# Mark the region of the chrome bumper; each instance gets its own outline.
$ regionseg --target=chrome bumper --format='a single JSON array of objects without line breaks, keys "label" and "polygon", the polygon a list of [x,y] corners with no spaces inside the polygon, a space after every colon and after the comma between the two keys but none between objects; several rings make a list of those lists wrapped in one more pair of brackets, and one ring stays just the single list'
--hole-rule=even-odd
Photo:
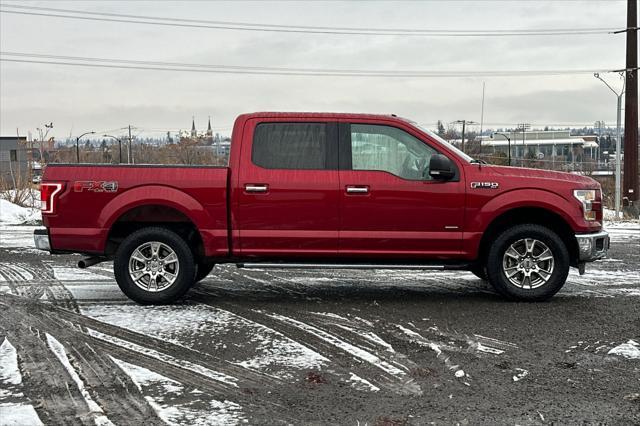
[{"label": "chrome bumper", "polygon": [[47,229],[35,229],[34,232],[34,242],[37,249],[49,251],[51,250],[49,235]]},{"label": "chrome bumper", "polygon": [[579,251],[579,260],[581,263],[594,261],[601,258],[605,257],[610,245],[610,241],[609,234],[604,231],[586,234],[576,234],[576,238]]}]

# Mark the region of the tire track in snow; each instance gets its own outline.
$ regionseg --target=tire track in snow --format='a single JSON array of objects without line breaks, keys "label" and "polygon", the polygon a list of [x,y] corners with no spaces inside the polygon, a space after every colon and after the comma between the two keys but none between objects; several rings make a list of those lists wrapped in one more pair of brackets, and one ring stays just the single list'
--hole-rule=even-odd
[{"label": "tire track in snow", "polygon": [[[357,377],[361,377],[370,382],[400,394],[413,395],[421,395],[422,391],[419,386],[408,374],[409,368],[403,365],[397,365],[380,358],[378,355],[346,341],[339,336],[325,331],[318,327],[280,314],[248,309],[242,306],[229,303],[218,303],[214,305],[223,308],[241,317],[273,330],[300,344],[315,351],[333,362],[325,370],[337,375],[345,382],[349,382],[353,373],[352,369],[354,361],[358,363]],[[207,304],[212,302],[201,296],[197,296],[198,301]]]}]

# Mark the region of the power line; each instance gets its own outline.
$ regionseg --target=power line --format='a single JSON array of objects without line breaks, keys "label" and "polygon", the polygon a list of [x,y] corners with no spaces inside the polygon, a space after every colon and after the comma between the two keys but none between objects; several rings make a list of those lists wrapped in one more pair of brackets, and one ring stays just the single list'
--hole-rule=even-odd
[{"label": "power line", "polygon": [[621,28],[602,27],[596,28],[570,28],[536,29],[482,30],[419,29],[390,28],[386,29],[375,29],[360,27],[341,27],[290,25],[223,21],[218,21],[123,14],[41,7],[1,4],[0,13],[97,21],[197,28],[248,31],[318,34],[397,36],[479,37],[522,36],[545,36],[611,34],[621,30]]},{"label": "power line", "polygon": [[408,70],[399,71],[395,70],[361,70],[267,67],[196,64],[104,58],[38,54],[21,52],[12,52],[0,51],[0,61],[7,62],[94,67],[104,68],[194,72],[207,73],[262,75],[306,76],[363,77],[417,78],[439,78],[484,76],[488,77],[529,76],[548,76],[590,74],[594,72],[612,72],[608,70],[579,69],[567,70],[507,70],[467,71],[446,70],[438,71],[418,70],[414,71]]}]

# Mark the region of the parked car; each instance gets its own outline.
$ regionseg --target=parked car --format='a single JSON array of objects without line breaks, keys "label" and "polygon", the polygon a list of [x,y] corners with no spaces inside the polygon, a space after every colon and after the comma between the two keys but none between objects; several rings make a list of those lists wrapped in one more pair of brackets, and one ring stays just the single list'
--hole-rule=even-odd
[{"label": "parked car", "polygon": [[[168,303],[180,298],[193,284],[208,275],[215,264],[232,263],[243,268],[386,268],[437,270],[469,270],[491,283],[498,293],[513,300],[538,301],[551,297],[564,285],[570,266],[585,272],[585,264],[607,255],[609,236],[602,228],[601,188],[589,177],[557,172],[482,164],[427,130],[406,119],[384,115],[317,113],[257,113],[240,115],[235,122],[228,167],[141,165],[50,164],[45,172],[41,190],[44,228],[35,231],[36,246],[52,253],[80,253],[91,256],[78,263],[81,268],[113,258],[116,281],[125,294],[141,304]],[[355,140],[368,149],[352,149]]]},{"label": "parked car", "polygon": [[33,175],[32,178],[32,183],[35,184],[40,184],[42,180],[42,176],[40,175]]}]

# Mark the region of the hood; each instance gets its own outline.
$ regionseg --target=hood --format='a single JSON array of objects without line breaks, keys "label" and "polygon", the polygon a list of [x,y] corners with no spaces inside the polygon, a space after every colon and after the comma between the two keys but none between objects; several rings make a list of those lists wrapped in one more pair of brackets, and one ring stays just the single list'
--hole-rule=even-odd
[{"label": "hood", "polygon": [[553,180],[579,184],[585,186],[598,187],[599,183],[592,178],[582,175],[564,172],[560,172],[547,170],[527,168],[517,167],[495,166],[483,166],[484,167],[489,167],[493,173],[509,177],[515,177],[532,178]]}]

